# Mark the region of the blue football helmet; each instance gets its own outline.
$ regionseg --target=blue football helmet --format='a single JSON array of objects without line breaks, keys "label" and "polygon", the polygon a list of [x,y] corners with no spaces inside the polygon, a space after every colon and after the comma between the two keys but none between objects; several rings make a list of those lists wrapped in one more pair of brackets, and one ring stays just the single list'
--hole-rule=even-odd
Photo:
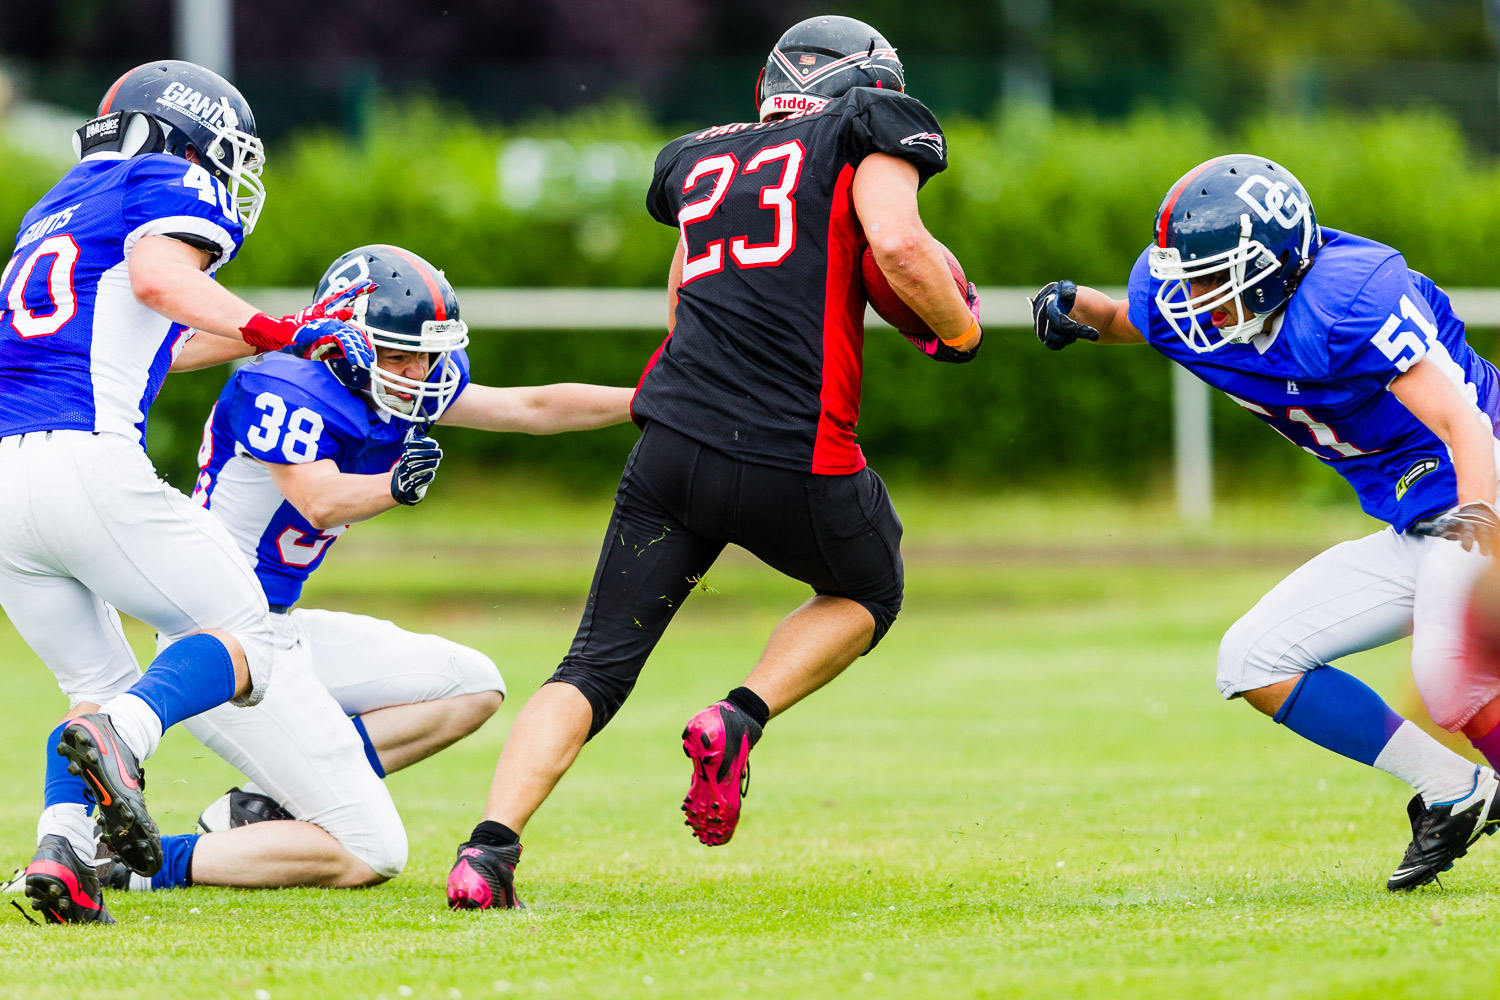
[{"label": "blue football helmet", "polygon": [[[1323,242],[1308,192],[1288,170],[1267,159],[1247,154],[1232,154],[1214,158],[1192,169],[1173,185],[1157,210],[1149,262],[1151,275],[1162,282],[1155,300],[1163,316],[1192,351],[1205,354],[1231,343],[1245,343],[1261,332],[1267,319],[1289,300]],[[1229,314],[1222,326],[1203,325],[1205,314]],[[1211,286],[1193,296],[1191,284]]]},{"label": "blue football helmet", "polygon": [[265,190],[260,177],[264,163],[264,151],[250,107],[238,90],[220,75],[193,63],[177,60],[161,60],[136,67],[117,79],[100,104],[97,117],[78,129],[73,140],[75,154],[80,157],[105,150],[132,156],[159,151],[183,157],[192,148],[206,171],[223,183],[232,200],[225,210],[237,213],[246,236],[253,230],[264,203]]},{"label": "blue football helmet", "polygon": [[864,22],[845,16],[828,15],[806,19],[786,30],[773,48],[757,82],[756,94],[761,122],[774,115],[819,110],[854,87],[865,86],[904,90],[904,70],[893,46],[876,30]]},{"label": "blue football helmet", "polygon": [[457,296],[441,270],[410,251],[390,245],[367,245],[347,252],[332,263],[321,278],[313,297],[315,302],[349,287],[373,282],[377,288],[354,299],[351,323],[366,331],[377,349],[424,353],[430,357],[426,378],[417,381],[383,369],[379,365],[361,366],[344,357],[326,362],[339,380],[353,390],[366,392],[376,408],[396,419],[417,423],[432,423],[447,409],[458,389],[462,373],[450,354],[469,344],[468,327],[460,317]]}]

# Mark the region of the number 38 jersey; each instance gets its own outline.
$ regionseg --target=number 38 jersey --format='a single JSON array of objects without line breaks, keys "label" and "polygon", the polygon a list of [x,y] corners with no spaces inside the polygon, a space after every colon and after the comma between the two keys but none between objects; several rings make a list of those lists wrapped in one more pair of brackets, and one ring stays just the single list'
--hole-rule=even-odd
[{"label": "number 38 jersey", "polygon": [[864,295],[859,263],[867,242],[853,208],[850,189],[855,170],[869,153],[885,153],[915,164],[922,182],[946,167],[945,140],[934,117],[919,101],[892,90],[856,88],[822,108],[766,122],[723,125],[680,137],[660,151],[646,204],[654,219],[679,229],[686,249],[673,330],[644,372],[631,408],[637,421],[656,420],[698,441],[747,462],[825,474],[852,474],[866,464],[855,439],[862,369]]},{"label": "number 38 jersey", "polygon": [[[297,464],[332,458],[342,473],[370,474],[392,471],[410,437],[426,433],[430,426],[391,419],[340,383],[326,365],[271,353],[239,369],[225,385],[206,422],[193,498],[218,516],[252,565],[270,604],[290,606],[298,601],[303,584],[347,525],[323,529],[314,528],[280,492],[269,473],[268,464]],[[469,383],[469,361],[463,351],[451,355],[460,372],[459,395]]]},{"label": "number 38 jersey", "polygon": [[224,186],[201,167],[173,155],[151,154],[130,158],[104,153],[90,156],[72,168],[22,219],[14,253],[0,274],[0,395],[9,403],[0,413],[0,436],[39,430],[73,429],[124,434],[144,443],[147,412],[175,355],[186,340],[186,329],[137,302],[132,292],[127,258],[139,239],[151,235],[175,235],[216,251],[210,274],[236,254],[244,237],[234,203]]},{"label": "number 38 jersey", "polygon": [[1456,504],[1456,476],[1447,446],[1388,390],[1391,381],[1422,359],[1438,366],[1492,429],[1500,424],[1500,389],[1495,368],[1466,344],[1464,323],[1453,312],[1448,296],[1426,276],[1411,270],[1396,250],[1357,236],[1323,228],[1325,242],[1279,320],[1248,344],[1229,344],[1203,355],[1189,349],[1164,320],[1154,301],[1160,282],[1150,276],[1146,250],[1131,273],[1128,296],[1130,320],[1157,350],[1182,365],[1342,475],[1357,492],[1364,512],[1403,531],[1422,517]]}]

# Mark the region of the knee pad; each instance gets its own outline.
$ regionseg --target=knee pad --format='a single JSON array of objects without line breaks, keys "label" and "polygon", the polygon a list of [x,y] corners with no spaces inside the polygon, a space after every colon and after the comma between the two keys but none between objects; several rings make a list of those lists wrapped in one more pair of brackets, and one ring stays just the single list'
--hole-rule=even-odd
[{"label": "knee pad", "polygon": [[579,690],[589,702],[592,709],[592,720],[587,739],[591,739],[606,726],[623,704],[635,685],[636,677],[624,678],[588,668],[565,660],[546,683],[567,683]]},{"label": "knee pad", "polygon": [[244,697],[235,699],[233,703],[243,707],[255,706],[263,699],[272,676],[274,662],[279,649],[296,643],[296,631],[284,615],[272,615],[268,613],[252,625],[235,629],[229,632],[239,643],[245,654],[250,681],[250,689]]},{"label": "knee pad", "polygon": [[1217,686],[1223,698],[1230,699],[1244,693],[1297,677],[1324,664],[1317,662],[1296,645],[1279,641],[1275,633],[1266,629],[1248,615],[1233,624],[1221,640],[1217,662]]},{"label": "knee pad", "polygon": [[867,655],[879,644],[898,616],[902,605],[902,597],[899,591],[893,600],[874,601],[862,600],[856,601],[869,612],[874,620],[874,631],[870,644],[862,655]]},{"label": "knee pad", "polygon": [[397,816],[394,822],[375,820],[357,836],[339,838],[343,847],[382,877],[388,879],[394,878],[402,872],[408,860],[409,850],[408,838],[403,825]]},{"label": "knee pad", "polygon": [[498,667],[490,657],[480,651],[455,643],[453,647],[452,662],[458,672],[461,689],[465,695],[488,691],[496,691],[504,698],[507,694],[507,688]]}]

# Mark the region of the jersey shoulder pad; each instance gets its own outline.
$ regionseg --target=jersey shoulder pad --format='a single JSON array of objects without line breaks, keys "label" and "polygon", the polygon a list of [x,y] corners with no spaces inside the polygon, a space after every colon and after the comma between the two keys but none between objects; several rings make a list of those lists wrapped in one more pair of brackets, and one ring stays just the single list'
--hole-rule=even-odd
[{"label": "jersey shoulder pad", "polygon": [[202,167],[170,154],[156,153],[133,158],[124,174],[121,213],[126,230],[125,251],[128,255],[137,240],[146,235],[182,235],[191,237],[194,245],[217,250],[210,273],[234,256],[243,242],[244,234],[237,210],[227,188]]},{"label": "jersey shoulder pad", "polygon": [[1149,268],[1150,245],[1142,250],[1133,266],[1128,280],[1127,293],[1128,317],[1132,325],[1149,340],[1153,339],[1153,324],[1166,324],[1155,304],[1156,291],[1161,283],[1151,275]]},{"label": "jersey shoulder pad", "polygon": [[662,148],[656,158],[651,182],[647,197],[647,208],[650,215],[657,221],[673,227],[677,226],[676,210],[667,189],[667,184],[679,154],[701,134],[701,130],[677,138]]},{"label": "jersey shoulder pad", "polygon": [[1346,377],[1376,375],[1389,379],[1404,372],[1425,355],[1427,341],[1422,330],[1436,328],[1431,306],[1415,285],[1404,257],[1391,247],[1345,234],[1336,234],[1323,249],[1295,295],[1288,313],[1288,323],[1325,329],[1330,375]]},{"label": "jersey shoulder pad", "polygon": [[933,113],[917,99],[895,90],[880,88],[858,87],[839,98],[836,103],[845,104],[842,109],[831,106],[822,113],[841,113],[846,149],[855,162],[872,153],[885,153],[908,161],[917,168],[921,183],[947,167],[947,148],[944,133]]},{"label": "jersey shoulder pad", "polygon": [[[274,462],[303,461],[338,456],[345,445],[362,440],[368,429],[367,404],[338,382],[324,364],[273,354],[240,369],[232,378],[233,390],[227,401],[232,435],[258,458]],[[314,436],[317,454],[307,457],[306,447],[287,453],[280,431],[296,427],[303,427],[303,437]],[[318,433],[310,433],[315,424]]]}]

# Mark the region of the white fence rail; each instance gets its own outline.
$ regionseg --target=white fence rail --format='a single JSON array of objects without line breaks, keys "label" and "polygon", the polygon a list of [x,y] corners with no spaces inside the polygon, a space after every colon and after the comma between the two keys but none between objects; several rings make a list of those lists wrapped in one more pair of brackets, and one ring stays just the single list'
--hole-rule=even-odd
[{"label": "white fence rail", "polygon": [[[458,290],[465,320],[476,330],[665,330],[665,298],[664,289],[533,288],[467,288]],[[1212,517],[1212,442],[1208,387],[1179,367],[1173,367],[1174,449],[1177,506],[1185,520],[1206,521]],[[982,288],[985,325],[989,329],[1031,327],[1031,316],[1025,299],[1034,289],[1017,287]],[[1500,289],[1448,289],[1456,313],[1473,327],[1500,327]],[[255,288],[236,290],[251,302],[272,314],[293,312],[309,303],[309,289]],[[866,319],[872,327],[886,326],[872,311]],[[1122,297],[1124,289],[1106,288],[1106,293]]]}]

